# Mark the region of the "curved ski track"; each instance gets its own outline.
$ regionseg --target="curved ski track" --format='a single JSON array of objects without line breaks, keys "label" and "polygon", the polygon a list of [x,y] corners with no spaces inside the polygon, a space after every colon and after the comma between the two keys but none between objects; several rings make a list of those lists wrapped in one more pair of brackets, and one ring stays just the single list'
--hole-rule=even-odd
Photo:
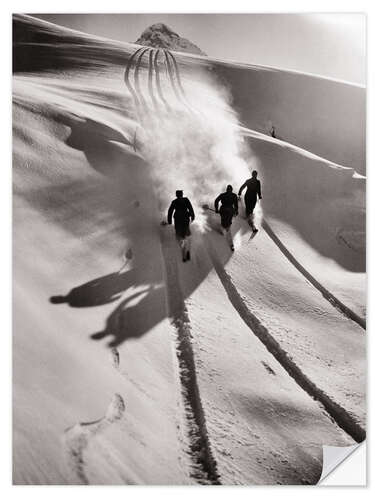
[{"label": "curved ski track", "polygon": [[[135,107],[140,117],[142,112],[146,112],[148,108],[147,102],[142,92],[139,75],[143,56],[148,54],[148,89],[155,111],[161,110],[154,92],[153,79],[153,74],[155,74],[156,93],[167,111],[171,111],[171,107],[164,95],[162,90],[160,69],[159,64],[159,57],[162,52],[164,57],[163,66],[177,100],[190,111],[192,111],[183,88],[177,62],[174,56],[170,51],[162,49],[156,49],[149,47],[143,47],[136,50],[130,58],[127,64],[124,75],[124,81],[135,102]],[[134,66],[134,87],[130,80],[130,72]]]},{"label": "curved ski track", "polygon": [[[161,232],[161,246],[164,265],[168,313],[176,332],[176,353],[187,434],[187,452],[191,459],[191,475],[199,484],[221,484],[215,459],[212,453],[196,373],[193,348],[191,342],[191,331],[189,318],[179,281],[175,242]],[[345,409],[338,404],[305,375],[299,366],[294,362],[269,331],[249,309],[233,283],[230,276],[225,270],[210,242],[206,238],[206,245],[215,270],[231,303],[251,332],[256,335],[274,357],[302,389],[311,397],[321,403],[333,420],[349,435],[359,443],[365,439],[365,431]],[[145,112],[148,108],[139,83],[139,72],[143,55],[149,52],[148,88],[154,108],[158,110],[159,104],[154,92],[153,81],[153,70],[155,75],[156,92],[160,100],[169,112],[171,109],[163,94],[161,86],[160,68],[158,64],[160,49],[141,48],[134,53],[129,60],[125,73],[125,82],[134,99],[138,112],[140,104]],[[272,230],[264,219],[262,225],[267,234],[291,263],[322,295],[335,308],[362,327],[366,328],[365,320],[356,314],[323,286],[298,262]],[[176,98],[190,110],[189,104],[182,86],[178,67],[174,56],[168,51],[163,51],[165,60],[164,65]],[[130,68],[137,55],[134,72],[135,89],[129,81]]]},{"label": "curved ski track", "polygon": [[270,237],[280,250],[296,269],[318,290],[327,301],[334,307],[344,315],[355,322],[364,329],[366,329],[366,320],[358,315],[331,293],[302,266],[276,235],[267,222],[263,218],[262,225],[269,237]]},{"label": "curved ski track", "polygon": [[231,278],[222,265],[210,241],[206,238],[206,246],[209,253],[215,270],[225,290],[230,301],[246,325],[249,327],[250,331],[258,337],[267,349],[303,390],[313,398],[321,403],[329,414],[341,428],[357,442],[362,442],[365,438],[366,432],[345,409],[338,404],[305,375],[301,369],[290,357],[288,353],[284,350],[271,333],[250,310],[233,283]]}]

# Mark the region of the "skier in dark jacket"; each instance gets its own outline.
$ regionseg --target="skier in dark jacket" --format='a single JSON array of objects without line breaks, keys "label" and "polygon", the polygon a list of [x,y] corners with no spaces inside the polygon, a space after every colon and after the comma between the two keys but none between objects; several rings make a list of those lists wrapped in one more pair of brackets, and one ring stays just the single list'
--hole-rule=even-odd
[{"label": "skier in dark jacket", "polygon": [[[234,247],[230,228],[232,221],[233,216],[238,216],[238,203],[237,196],[233,193],[233,189],[231,185],[227,185],[226,192],[220,194],[215,200],[214,204],[216,213],[220,213],[221,217],[221,225],[225,231],[231,250],[234,251]],[[221,203],[220,210],[219,207],[219,203]]]},{"label": "skier in dark jacket", "polygon": [[173,200],[168,210],[168,217],[167,215],[168,224],[172,224],[172,217],[173,215],[176,237],[180,244],[182,251],[183,262],[190,260],[190,232],[189,223],[194,221],[195,217],[194,211],[189,199],[183,196],[183,190],[176,190],[176,199]]},{"label": "skier in dark jacket", "polygon": [[252,177],[246,181],[241,187],[238,194],[239,200],[243,190],[247,188],[245,195],[246,217],[248,218],[248,222],[254,233],[258,231],[254,224],[254,220],[253,211],[257,202],[257,197],[262,200],[261,191],[261,186],[260,182],[257,178],[257,172],[255,169],[252,173]]}]

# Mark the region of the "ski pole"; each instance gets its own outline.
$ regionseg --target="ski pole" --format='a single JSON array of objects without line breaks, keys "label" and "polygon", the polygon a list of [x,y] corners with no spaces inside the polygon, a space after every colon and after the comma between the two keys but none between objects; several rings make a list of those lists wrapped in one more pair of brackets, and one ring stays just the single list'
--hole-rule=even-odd
[{"label": "ski pole", "polygon": [[211,208],[210,208],[208,204],[204,204],[203,206],[202,204],[202,208],[206,210],[209,210],[215,213],[217,212],[213,209]]}]

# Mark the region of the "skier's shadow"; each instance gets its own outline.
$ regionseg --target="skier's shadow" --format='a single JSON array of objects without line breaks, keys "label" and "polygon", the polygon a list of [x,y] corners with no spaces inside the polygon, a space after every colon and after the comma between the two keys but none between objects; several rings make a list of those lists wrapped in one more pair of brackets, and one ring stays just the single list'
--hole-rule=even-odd
[{"label": "skier's shadow", "polygon": [[[136,277],[136,270],[132,269],[123,273],[112,273],[90,281],[72,289],[66,296],[59,295],[50,297],[50,302],[54,304],[66,303],[71,307],[79,308],[84,307],[93,307],[108,304],[120,299],[123,293],[133,286],[137,287],[133,293],[122,300],[107,318],[104,329],[91,335],[92,340],[100,340],[107,336],[112,338],[108,345],[110,347],[116,347],[130,338],[138,338],[142,336],[163,319],[164,307],[164,297],[163,288],[158,287],[154,284],[140,282]],[[154,312],[151,314],[144,314],[145,310]]]},{"label": "skier's shadow", "polygon": [[[108,343],[108,347],[116,347],[131,338],[139,338],[149,331],[164,318],[162,305],[164,297],[163,289],[159,288],[154,285],[149,285],[148,287],[136,292],[122,300],[107,318],[104,329],[91,335],[92,340],[100,340],[107,336],[112,337],[112,340]],[[144,314],[144,310],[154,312],[151,314]],[[157,307],[153,306],[157,303]]]},{"label": "skier's shadow", "polygon": [[79,308],[82,307],[92,307],[107,304],[115,301],[120,298],[121,293],[133,285],[135,280],[134,275],[134,268],[121,274],[117,273],[112,273],[90,281],[84,284],[74,288],[65,296],[60,295],[52,296],[49,301],[54,304],[66,303],[71,307]]}]

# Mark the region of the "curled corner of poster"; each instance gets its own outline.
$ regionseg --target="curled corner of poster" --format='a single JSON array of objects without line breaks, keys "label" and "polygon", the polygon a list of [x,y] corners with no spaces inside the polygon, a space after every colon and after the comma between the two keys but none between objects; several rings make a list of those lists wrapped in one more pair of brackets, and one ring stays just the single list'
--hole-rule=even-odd
[{"label": "curled corner of poster", "polygon": [[347,447],[323,446],[323,466],[321,476],[318,485],[325,486],[366,486],[366,441]]}]

